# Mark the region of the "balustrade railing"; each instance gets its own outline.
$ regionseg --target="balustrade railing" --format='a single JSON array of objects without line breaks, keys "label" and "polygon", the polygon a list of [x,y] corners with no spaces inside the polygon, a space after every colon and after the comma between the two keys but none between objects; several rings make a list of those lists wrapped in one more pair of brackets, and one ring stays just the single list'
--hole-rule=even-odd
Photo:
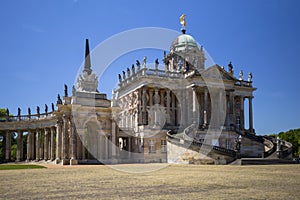
[{"label": "balustrade railing", "polygon": [[239,80],[235,82],[236,87],[237,86],[252,87],[252,82],[241,80]]},{"label": "balustrade railing", "polygon": [[12,116],[0,118],[0,122],[11,122],[22,121],[39,120],[51,118],[53,117],[53,112],[49,112],[49,113],[36,114],[30,115],[26,115]]},{"label": "balustrade railing", "polygon": [[139,70],[119,82],[119,86],[124,86],[137,79],[138,77],[151,76],[167,77],[174,78],[182,78],[185,76],[180,72],[175,72],[167,71],[159,69],[157,69],[143,68]]},{"label": "balustrade railing", "polygon": [[[206,149],[210,149],[226,155],[228,156],[235,157],[236,157],[236,153],[234,150],[228,149],[218,146],[216,146],[204,143],[195,139],[196,138],[192,138],[188,135],[191,135],[191,132],[195,130],[195,126],[194,124],[184,129],[183,134],[178,133],[180,134],[178,134],[176,130],[172,130],[168,132],[167,133],[167,137],[168,141],[177,143],[178,144],[183,145],[188,147],[192,146],[196,146],[200,148],[203,147]],[[177,137],[177,135],[181,135],[182,137],[183,138]]]}]

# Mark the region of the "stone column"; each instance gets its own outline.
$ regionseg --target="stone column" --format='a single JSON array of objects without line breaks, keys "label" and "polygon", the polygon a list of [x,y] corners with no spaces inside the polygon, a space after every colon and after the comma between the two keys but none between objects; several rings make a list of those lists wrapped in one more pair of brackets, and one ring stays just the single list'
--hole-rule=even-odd
[{"label": "stone column", "polygon": [[147,108],[147,99],[146,94],[147,90],[146,92],[146,87],[144,86],[142,90],[142,99],[143,103],[142,106],[143,104],[142,113],[142,123],[143,125],[147,125],[148,123]]},{"label": "stone column", "polygon": [[78,164],[77,157],[77,153],[76,149],[77,147],[76,134],[77,136],[76,132],[75,125],[72,119],[71,118],[70,124],[71,122],[71,127],[70,125],[71,131],[71,143],[70,141],[71,147],[71,156],[70,165],[76,165]]},{"label": "stone column", "polygon": [[39,157],[40,155],[39,160],[43,160],[44,156],[43,158],[44,150],[44,144],[43,139],[44,137],[43,132],[44,131],[40,130],[39,135]]},{"label": "stone column", "polygon": [[85,160],[86,159],[86,155],[85,152],[86,154],[85,150],[86,152],[85,147],[86,143],[85,138],[85,132],[86,134],[85,129],[82,129],[82,131],[80,133],[81,142],[82,146],[81,144],[82,150],[81,149],[82,156],[82,160]]},{"label": "stone column", "polygon": [[171,102],[172,112],[171,121],[172,125],[177,125],[177,119],[176,112],[180,112],[176,110],[176,97],[174,93],[172,93],[171,96]]},{"label": "stone column", "polygon": [[105,142],[105,157],[104,157],[106,161],[106,163],[109,157],[108,141],[108,136],[104,136]]},{"label": "stone column", "polygon": [[55,147],[54,140],[55,128],[53,127],[51,127],[50,132],[51,130],[50,135],[51,133],[50,138],[50,159],[52,162],[55,158]]},{"label": "stone column", "polygon": [[252,105],[252,101],[253,97],[251,97],[253,96],[249,97],[249,129],[250,133],[253,133],[253,111],[252,108],[253,110]]},{"label": "stone column", "polygon": [[188,94],[186,90],[180,90],[179,98],[180,102],[181,112],[182,113],[181,118],[181,122],[184,128],[187,124],[188,116],[188,108],[187,104]]},{"label": "stone column", "polygon": [[31,149],[32,145],[31,147],[32,140],[31,142],[32,139],[31,134],[32,136],[32,132],[29,130],[28,129],[27,142],[27,159],[25,160],[30,161],[31,159],[31,155],[32,151],[31,153]]},{"label": "stone column", "polygon": [[30,142],[31,152],[30,159],[33,160],[35,159],[35,132],[33,131],[29,131],[31,132],[30,137]]},{"label": "stone column", "polygon": [[36,130],[35,136],[36,148],[36,161],[39,161],[40,159],[40,135],[39,130]]},{"label": "stone column", "polygon": [[149,102],[150,108],[153,104],[153,90],[151,89],[149,89]]},{"label": "stone column", "polygon": [[6,130],[6,137],[5,135],[6,139],[6,149],[5,160],[10,161],[11,159],[11,135],[9,131],[10,130]]},{"label": "stone column", "polygon": [[48,150],[49,146],[48,139],[49,135],[48,134],[48,130],[46,127],[44,130],[44,160],[47,161],[48,159]]},{"label": "stone column", "polygon": [[[155,111],[154,116],[154,125],[156,128],[159,124],[160,113],[158,113],[159,111],[158,112],[159,100],[159,96],[158,92],[159,92],[157,87],[155,88],[154,99],[155,110],[154,113]],[[153,121],[152,122],[153,124]]]},{"label": "stone column", "polygon": [[82,159],[82,146],[81,139],[78,132],[77,133],[76,135],[77,139],[76,137],[77,146],[76,144],[77,152],[77,159],[80,160]]},{"label": "stone column", "polygon": [[160,93],[160,100],[161,98],[160,103],[161,106],[166,106],[164,105],[165,103],[164,97],[165,98],[164,92],[165,94],[164,90],[161,90]]},{"label": "stone column", "polygon": [[56,129],[56,158],[55,163],[57,164],[59,163],[61,159],[62,145],[62,121],[60,118],[57,122]]},{"label": "stone column", "polygon": [[2,149],[1,154],[2,152],[2,157],[0,159],[5,161],[6,149],[6,136],[4,133],[2,143]]},{"label": "stone column", "polygon": [[204,126],[205,128],[208,124],[208,120],[207,118],[208,112],[208,92],[207,88],[204,88],[204,116],[203,114],[204,118]]},{"label": "stone column", "polygon": [[142,99],[141,88],[139,88],[138,91],[138,123],[139,125],[142,124]]},{"label": "stone column", "polygon": [[197,125],[198,127],[199,123],[199,106],[197,96],[197,89],[195,85],[193,88],[192,86],[192,119],[193,117],[192,123]]},{"label": "stone column", "polygon": [[170,124],[170,116],[171,118],[170,113],[170,91],[171,90],[167,89],[166,94],[167,100],[166,105],[167,103],[166,108],[166,120],[167,124]]},{"label": "stone column", "polygon": [[20,161],[23,160],[23,131],[18,130],[20,131],[18,131],[17,144],[17,154],[16,161]]},{"label": "stone column", "polygon": [[219,113],[220,111],[219,116],[218,123],[219,127],[224,127],[224,126],[226,119],[226,93],[223,89],[219,89]]},{"label": "stone column", "polygon": [[244,97],[242,96],[240,96],[240,124],[241,130],[244,130]]},{"label": "stone column", "polygon": [[233,92],[231,92],[229,93],[230,109],[230,123],[231,125],[235,125],[235,119],[236,121],[235,112],[235,102]]},{"label": "stone column", "polygon": [[69,159],[68,161],[69,155],[68,156],[69,149],[69,144],[68,146],[69,142],[69,115],[65,114],[64,113],[63,119],[63,123],[62,140],[62,165],[70,164],[69,163]]},{"label": "stone column", "polygon": [[129,159],[131,159],[131,156],[132,152],[131,154],[132,148],[131,136],[129,136],[128,139],[128,149]]},{"label": "stone column", "polygon": [[209,123],[211,127],[219,129],[221,125],[221,120],[220,120],[222,116],[221,103],[220,96],[219,92],[221,91],[217,88],[210,88],[210,95],[211,105],[210,114],[209,112],[210,118],[211,118]]},{"label": "stone column", "polygon": [[112,150],[111,148],[112,156],[112,163],[117,163],[117,159],[116,155],[117,147],[118,149],[116,142],[116,128],[117,130],[116,122],[114,121],[112,121],[112,134],[111,141],[112,145],[111,146]]}]

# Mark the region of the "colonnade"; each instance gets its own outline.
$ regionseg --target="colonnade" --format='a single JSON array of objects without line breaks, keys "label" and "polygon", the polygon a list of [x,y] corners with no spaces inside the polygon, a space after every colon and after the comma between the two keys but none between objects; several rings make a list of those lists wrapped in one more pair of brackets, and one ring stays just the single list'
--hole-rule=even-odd
[{"label": "colonnade", "polygon": [[[249,127],[248,131],[252,133],[254,132],[253,125],[253,113],[252,102],[253,96],[242,95],[234,92],[234,90],[209,89],[206,87],[202,87],[194,86],[188,89],[174,91],[174,92],[168,89],[154,88],[148,88],[144,86],[136,91],[124,97],[120,98],[119,104],[120,102],[122,110],[120,125],[121,128],[134,128],[138,125],[149,125],[157,123],[160,119],[155,116],[150,119],[149,109],[158,104],[164,108],[165,115],[166,119],[165,123],[172,126],[176,126],[180,125],[185,126],[196,122],[201,128],[206,128],[210,125],[217,127],[225,127],[228,129],[233,126],[241,130],[245,130],[245,104],[244,106],[245,99],[248,99]],[[137,99],[136,103],[133,103],[135,97]]]},{"label": "colonnade", "polygon": [[[5,135],[3,138],[3,146],[5,150],[5,160],[10,162],[11,158],[12,144],[11,138],[12,140],[12,134],[16,132],[18,134],[16,140],[17,138],[17,150],[16,161],[20,161],[27,160],[27,161],[34,160],[54,160],[55,156],[54,152],[55,146],[54,140],[55,134],[55,127],[50,127],[48,128],[32,130],[20,130],[16,131],[8,130],[5,131]],[[24,146],[23,148],[24,137],[23,137],[25,133],[27,133],[26,152],[23,153]],[[26,153],[26,157],[24,157],[25,153]]]},{"label": "colonnade", "polygon": [[159,125],[163,122],[170,126],[175,126],[180,124],[180,110],[178,101],[175,94],[171,90],[167,89],[162,89],[157,87],[153,88],[148,88],[145,86],[119,99],[119,105],[122,110],[120,114],[120,122],[119,124],[120,128],[130,128],[134,129],[139,125],[148,125],[152,126]]},{"label": "colonnade", "polygon": [[[253,125],[253,106],[252,104],[253,96],[249,95],[235,94],[233,90],[223,90],[225,89],[210,90],[206,87],[202,88],[196,87],[192,87],[191,91],[187,91],[188,94],[184,93],[183,95],[187,96],[189,95],[191,101],[187,104],[187,108],[182,110],[188,110],[188,112],[193,114],[189,114],[183,113],[183,123],[198,123],[205,128],[209,124],[216,126],[223,126],[229,128],[233,126],[241,130],[245,130],[245,100],[248,99],[249,127],[248,131],[252,133],[254,132]],[[213,116],[215,114],[214,122],[211,121]],[[183,99],[183,104],[186,105],[185,99]]]}]

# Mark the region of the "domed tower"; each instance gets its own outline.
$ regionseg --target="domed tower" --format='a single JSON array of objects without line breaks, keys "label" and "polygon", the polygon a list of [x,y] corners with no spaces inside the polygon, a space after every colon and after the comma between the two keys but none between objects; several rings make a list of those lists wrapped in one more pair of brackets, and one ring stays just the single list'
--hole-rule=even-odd
[{"label": "domed tower", "polygon": [[195,69],[199,71],[204,70],[205,58],[203,47],[198,48],[197,42],[195,40],[191,35],[187,34],[186,35],[186,31],[185,27],[186,27],[185,15],[180,16],[180,22],[182,25],[182,34],[177,37],[172,43],[172,44],[170,48],[170,54],[164,56],[164,62],[166,66],[170,71],[177,72],[184,72]]}]

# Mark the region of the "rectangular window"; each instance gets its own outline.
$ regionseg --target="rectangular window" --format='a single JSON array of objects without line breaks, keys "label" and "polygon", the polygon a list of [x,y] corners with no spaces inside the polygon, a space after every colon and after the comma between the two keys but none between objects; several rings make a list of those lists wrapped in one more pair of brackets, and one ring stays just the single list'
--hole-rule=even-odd
[{"label": "rectangular window", "polygon": [[226,139],[226,149],[230,149],[230,140],[228,139]]},{"label": "rectangular window", "polygon": [[156,151],[155,145],[155,141],[154,140],[150,140],[149,143],[149,153],[155,153]]},{"label": "rectangular window", "polygon": [[166,153],[167,151],[167,144],[166,140],[161,140],[161,151],[162,153]]}]

